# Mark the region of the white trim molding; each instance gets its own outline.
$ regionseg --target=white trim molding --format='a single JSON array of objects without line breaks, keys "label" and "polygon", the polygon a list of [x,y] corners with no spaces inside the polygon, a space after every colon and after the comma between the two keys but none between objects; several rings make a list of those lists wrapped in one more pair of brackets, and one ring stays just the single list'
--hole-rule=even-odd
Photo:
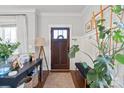
[{"label": "white trim molding", "polygon": [[41,16],[82,16],[81,13],[40,13]]},{"label": "white trim molding", "polygon": [[21,14],[34,13],[36,12],[36,9],[0,9],[0,14]]}]

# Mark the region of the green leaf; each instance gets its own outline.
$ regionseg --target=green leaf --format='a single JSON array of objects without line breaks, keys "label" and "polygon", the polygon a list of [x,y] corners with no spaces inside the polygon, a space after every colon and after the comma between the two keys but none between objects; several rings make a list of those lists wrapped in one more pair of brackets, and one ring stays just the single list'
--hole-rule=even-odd
[{"label": "green leaf", "polygon": [[73,52],[69,52],[69,57],[71,58],[75,58],[75,52],[71,51]]},{"label": "green leaf", "polygon": [[88,71],[87,76],[87,78],[89,85],[92,81],[96,81],[98,77],[97,78],[97,74],[94,69],[92,69]]},{"label": "green leaf", "polygon": [[103,25],[101,24],[106,20],[104,19],[101,19],[97,20],[97,26]]},{"label": "green leaf", "polygon": [[114,32],[113,40],[119,43],[120,42],[124,42],[124,37],[120,29],[118,29],[118,30]]},{"label": "green leaf", "polygon": [[109,87],[108,83],[103,77],[101,81],[103,85],[103,86],[107,88]]},{"label": "green leaf", "polygon": [[107,84],[110,85],[112,80],[112,76],[113,77],[111,73],[110,72],[106,74],[102,77],[106,80],[104,81],[107,81]]},{"label": "green leaf", "polygon": [[98,26],[100,33],[102,30],[102,33],[105,29],[105,27],[101,25]]},{"label": "green leaf", "polygon": [[117,54],[115,57],[116,60],[120,63],[124,64],[124,54]]},{"label": "green leaf", "polygon": [[99,88],[104,88],[104,83],[102,81],[98,81],[99,86],[98,84]]},{"label": "green leaf", "polygon": [[112,7],[112,12],[114,12],[116,14],[120,14],[122,10],[121,7],[121,5],[116,5]]},{"label": "green leaf", "polygon": [[109,86],[104,78],[100,79],[102,80],[97,80],[91,83],[90,86],[92,88],[108,88]]},{"label": "green leaf", "polygon": [[99,35],[100,40],[101,39],[104,39],[105,37],[105,33],[101,31]]},{"label": "green leaf", "polygon": [[82,65],[86,70],[88,67],[87,63],[83,62]]},{"label": "green leaf", "polygon": [[113,69],[111,61],[112,61],[112,58],[108,55],[99,55],[94,62],[94,69],[90,70],[89,71],[87,75],[87,80],[89,85],[90,83],[90,87],[97,87],[95,88],[99,87],[102,88],[103,87],[107,88],[108,87],[111,85],[112,77],[111,70]]},{"label": "green leaf", "polygon": [[69,54],[68,54],[70,58],[75,58],[76,53],[79,51],[79,45],[73,45],[70,49]]},{"label": "green leaf", "polygon": [[105,32],[108,36],[110,32],[110,29],[106,29],[108,30],[105,30]]},{"label": "green leaf", "polygon": [[13,52],[17,49],[20,44],[19,42],[15,43],[10,43],[9,41],[5,42],[2,40],[0,43],[0,58],[7,58],[11,55],[12,55]]},{"label": "green leaf", "polygon": [[100,86],[98,81],[95,81],[90,84],[90,88],[99,88]]},{"label": "green leaf", "polygon": [[99,75],[99,77],[101,77],[100,74],[103,75],[107,72],[107,65],[106,67],[107,64],[99,62],[100,63],[95,64],[94,67],[96,68],[94,68]]}]

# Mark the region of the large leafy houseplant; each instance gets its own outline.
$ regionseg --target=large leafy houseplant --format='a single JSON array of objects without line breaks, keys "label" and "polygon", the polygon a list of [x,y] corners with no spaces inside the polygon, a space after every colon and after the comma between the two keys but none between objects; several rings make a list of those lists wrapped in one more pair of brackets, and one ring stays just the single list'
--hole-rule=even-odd
[{"label": "large leafy houseplant", "polygon": [[[106,19],[101,19],[101,18],[96,20],[96,27],[97,31],[98,31],[96,35],[97,39],[97,44],[96,46],[99,52],[99,56],[98,54],[95,60],[87,53],[80,50],[82,49],[79,49],[79,45],[73,45],[70,50],[69,55],[70,58],[74,58],[77,52],[80,51],[88,56],[92,61],[94,65],[94,68],[89,69],[88,73],[87,74],[87,82],[90,88],[91,87],[101,87],[99,88],[103,87],[108,88],[106,87],[111,87],[111,85],[113,78],[113,74],[114,66],[116,61],[122,64],[124,64],[124,54],[120,51],[123,51],[124,49],[124,24],[121,17],[120,17],[123,12],[123,10],[121,6],[119,5],[114,5],[116,6],[111,6],[112,13],[113,13],[118,17],[119,21],[112,23],[117,26],[113,28],[109,28],[103,24]],[[83,62],[82,64],[84,64]],[[88,68],[88,65],[87,66]]]},{"label": "large leafy houseplant", "polygon": [[0,38],[0,63],[4,62],[4,60],[5,62],[7,58],[9,58],[10,54],[11,56],[13,52],[17,49],[20,44],[19,42],[14,43],[8,42],[10,41],[5,41]]}]

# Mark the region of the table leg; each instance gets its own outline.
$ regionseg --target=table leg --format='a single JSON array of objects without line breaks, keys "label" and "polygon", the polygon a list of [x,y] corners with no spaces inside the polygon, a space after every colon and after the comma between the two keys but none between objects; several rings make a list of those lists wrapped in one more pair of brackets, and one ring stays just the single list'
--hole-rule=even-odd
[{"label": "table leg", "polygon": [[38,86],[36,87],[41,88],[42,86],[42,82],[43,78],[41,77],[43,77],[42,66],[42,62],[41,62],[39,71],[39,75]]}]

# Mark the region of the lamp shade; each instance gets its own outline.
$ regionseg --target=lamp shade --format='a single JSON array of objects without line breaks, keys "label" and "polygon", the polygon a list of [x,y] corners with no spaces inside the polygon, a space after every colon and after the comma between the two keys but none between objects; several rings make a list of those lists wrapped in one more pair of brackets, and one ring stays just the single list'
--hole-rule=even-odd
[{"label": "lamp shade", "polygon": [[35,41],[35,46],[40,47],[40,46],[44,46],[45,44],[45,39],[41,37],[37,37]]}]

